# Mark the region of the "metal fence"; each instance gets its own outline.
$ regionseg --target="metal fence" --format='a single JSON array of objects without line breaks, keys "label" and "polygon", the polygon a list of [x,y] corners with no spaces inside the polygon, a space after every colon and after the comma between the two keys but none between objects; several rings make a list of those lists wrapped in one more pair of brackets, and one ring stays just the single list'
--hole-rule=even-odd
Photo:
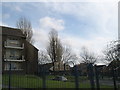
[{"label": "metal fence", "polygon": [[94,90],[102,90],[103,88],[115,90],[120,90],[120,77],[118,71],[113,69],[109,71],[111,72],[105,74],[100,72],[100,71],[97,66],[92,66],[94,65],[90,64],[87,66],[87,73],[85,74],[81,74],[81,72],[79,70],[78,66],[74,66],[71,70],[67,71],[52,71],[52,72],[43,67],[41,68],[39,73],[35,75],[19,74],[12,73],[11,69],[10,71],[9,69],[9,74],[3,74],[2,79],[2,84],[3,90],[6,89],[10,90],[15,89],[20,90],[24,89],[23,90],[32,88],[37,89],[44,88],[42,89],[57,88],[75,88],[77,89],[82,88],[86,88]]}]

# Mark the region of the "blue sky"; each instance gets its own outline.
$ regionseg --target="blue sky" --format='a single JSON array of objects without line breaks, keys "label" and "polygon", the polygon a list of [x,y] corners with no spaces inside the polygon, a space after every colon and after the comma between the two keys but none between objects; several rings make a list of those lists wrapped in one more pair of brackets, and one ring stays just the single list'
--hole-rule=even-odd
[{"label": "blue sky", "polygon": [[[71,46],[75,52],[79,54],[80,52],[81,47],[85,46],[92,51],[96,51],[94,52],[101,55],[101,52],[105,47],[108,42],[112,40],[116,40],[118,36],[117,37],[118,29],[118,13],[117,11],[118,7],[118,3],[116,2],[89,2],[89,0],[86,1],[88,2],[15,2],[2,2],[2,20],[0,23],[0,25],[3,25],[12,27],[16,27],[16,22],[22,15],[31,21],[34,33],[33,39],[34,37],[35,41],[35,46],[39,48],[40,49],[44,49],[46,46],[48,41],[48,37],[47,36],[49,31],[53,28],[57,30],[63,43],[63,44]],[[109,1],[113,1],[115,0],[111,0]]]}]

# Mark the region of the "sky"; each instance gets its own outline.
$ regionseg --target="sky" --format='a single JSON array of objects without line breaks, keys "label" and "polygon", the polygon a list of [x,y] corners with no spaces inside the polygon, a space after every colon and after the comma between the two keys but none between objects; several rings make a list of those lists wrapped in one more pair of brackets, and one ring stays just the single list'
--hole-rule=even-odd
[{"label": "sky", "polygon": [[80,0],[76,2],[56,2],[56,0],[55,0],[51,2],[5,2],[0,3],[2,7],[2,11],[0,15],[0,25],[4,26],[15,27],[16,29],[16,24],[17,20],[21,17],[25,17],[31,21],[33,30],[33,37],[35,41],[34,45],[40,50],[45,50],[46,47],[48,42],[48,34],[52,28],[58,31],[59,37],[64,45],[66,45],[70,46],[73,50],[73,52],[79,55],[83,46],[87,47],[88,49],[96,54],[100,54],[101,55],[106,46],[109,42],[113,40],[117,40],[118,36],[118,2],[115,0],[109,0],[109,2],[105,0],[95,0],[99,2],[91,2],[91,0],[86,0],[86,2],[81,2],[84,0]]}]

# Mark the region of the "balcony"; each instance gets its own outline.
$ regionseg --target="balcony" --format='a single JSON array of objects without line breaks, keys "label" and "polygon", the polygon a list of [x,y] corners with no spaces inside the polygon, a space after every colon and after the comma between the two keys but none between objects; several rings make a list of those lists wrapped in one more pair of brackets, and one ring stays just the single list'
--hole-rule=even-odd
[{"label": "balcony", "polygon": [[18,44],[10,43],[6,41],[4,43],[4,47],[6,48],[19,49],[24,49],[24,43],[22,44]]},{"label": "balcony", "polygon": [[14,71],[20,71],[24,70],[22,66],[21,67],[21,63],[17,62],[13,62],[9,63],[10,62],[5,62],[4,70],[6,70],[4,71],[10,70],[10,63],[11,65],[11,70]]},{"label": "balcony", "polygon": [[[25,69],[11,69],[13,71],[23,71]],[[11,70],[9,68],[5,69],[7,68],[3,69],[6,71],[7,71]]]},{"label": "balcony", "polygon": [[17,62],[21,62],[25,61],[24,56],[19,57],[17,56],[11,57],[13,58],[4,56],[4,61],[10,61]]}]

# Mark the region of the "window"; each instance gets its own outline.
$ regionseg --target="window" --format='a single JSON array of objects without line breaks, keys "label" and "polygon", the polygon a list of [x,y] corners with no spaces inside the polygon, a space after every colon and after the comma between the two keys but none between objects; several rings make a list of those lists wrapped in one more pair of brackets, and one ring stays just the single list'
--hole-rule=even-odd
[{"label": "window", "polygon": [[5,53],[6,59],[9,59],[18,60],[22,59],[22,51],[21,50],[13,49],[6,49]]},{"label": "window", "polygon": [[18,65],[15,63],[11,63],[11,69],[14,70],[18,68]]},{"label": "window", "polygon": [[10,39],[7,39],[7,45],[14,46],[21,46],[20,40],[12,38],[8,38]]},{"label": "window", "polygon": [[9,63],[5,63],[4,71],[5,70],[9,70],[9,66],[10,68]]},{"label": "window", "polygon": [[10,40],[9,42],[10,44],[19,45],[20,44],[18,40]]},{"label": "window", "polygon": [[12,60],[15,56],[15,50],[11,49],[13,50],[10,50],[10,57]]}]

